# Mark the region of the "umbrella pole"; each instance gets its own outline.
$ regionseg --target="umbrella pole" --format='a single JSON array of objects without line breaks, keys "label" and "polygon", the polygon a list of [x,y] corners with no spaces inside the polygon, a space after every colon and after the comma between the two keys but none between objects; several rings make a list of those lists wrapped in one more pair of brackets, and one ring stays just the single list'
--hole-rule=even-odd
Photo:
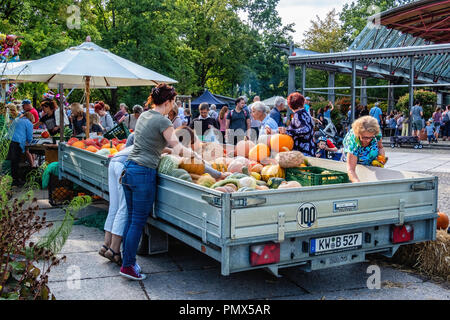
[{"label": "umbrella pole", "polygon": [[86,97],[86,139],[90,138],[89,137],[90,119],[90,108],[89,104],[90,96],[90,78],[91,77],[87,76],[85,81]]},{"label": "umbrella pole", "polygon": [[59,122],[60,130],[60,142],[64,142],[65,141],[64,132],[64,111],[65,113],[64,106],[64,99],[63,84],[58,84],[59,97],[60,107],[60,124]]}]

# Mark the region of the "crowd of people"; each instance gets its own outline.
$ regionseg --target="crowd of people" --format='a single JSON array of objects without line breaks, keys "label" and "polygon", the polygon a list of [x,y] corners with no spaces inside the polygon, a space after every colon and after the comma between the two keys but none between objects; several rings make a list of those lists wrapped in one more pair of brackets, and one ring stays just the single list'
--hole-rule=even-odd
[{"label": "crowd of people", "polygon": [[[155,201],[157,168],[163,152],[202,160],[198,153],[201,141],[215,140],[235,145],[242,140],[258,141],[259,136],[279,133],[291,136],[294,142],[293,150],[301,151],[306,156],[331,159],[330,155],[341,151],[326,134],[318,134],[317,128],[323,128],[332,122],[331,113],[335,108],[331,102],[316,112],[311,108],[310,99],[297,92],[291,93],[287,98],[277,97],[271,109],[256,96],[248,106],[246,96],[236,99],[234,109],[223,105],[218,111],[216,106],[205,103],[199,104],[199,117],[193,118],[189,109],[183,107],[180,101],[176,101],[177,93],[172,86],[162,84],[153,88],[145,105],[134,105],[131,111],[125,104],[121,104],[118,112],[111,116],[108,105],[101,101],[90,104],[88,109],[80,103],[72,103],[64,114],[64,124],[71,127],[74,135],[82,135],[87,126],[86,111],[90,114],[90,132],[104,134],[120,123],[124,123],[132,133],[127,140],[126,147],[111,158],[109,169],[110,206],[105,226],[105,240],[98,253],[121,266],[120,275],[135,280],[143,280],[145,276],[136,261],[136,252],[143,229]],[[408,120],[402,113],[394,111],[384,118],[379,105],[370,110],[366,107],[360,107],[354,121],[343,139],[342,156],[338,160],[347,161],[347,171],[351,182],[360,182],[355,169],[357,164],[372,165],[373,160],[383,161],[385,153],[381,139],[385,124],[389,124],[389,134],[400,134]],[[27,155],[25,145],[31,142],[33,128],[45,127],[51,136],[59,133],[60,115],[56,101],[45,98],[40,105],[40,111],[33,108],[29,100],[22,101],[20,110],[16,106],[8,105],[12,123],[11,141],[8,157],[12,163],[12,174],[15,184],[21,184],[17,179],[17,157],[24,153],[32,164],[32,155]],[[423,121],[423,109],[417,104],[407,116],[412,118],[412,128],[416,134],[424,127],[428,133],[434,135],[442,130],[443,138],[447,139],[450,123],[449,105],[444,112],[438,107],[425,127]],[[217,178],[225,178],[225,174],[206,166],[209,173]],[[189,141],[184,141],[184,132],[188,132]]]}]

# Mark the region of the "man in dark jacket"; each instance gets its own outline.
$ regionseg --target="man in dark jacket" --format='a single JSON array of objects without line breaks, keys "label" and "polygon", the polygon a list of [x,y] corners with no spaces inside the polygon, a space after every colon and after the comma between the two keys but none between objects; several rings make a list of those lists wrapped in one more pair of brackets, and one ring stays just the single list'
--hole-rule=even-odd
[{"label": "man in dark jacket", "polygon": [[202,137],[204,136],[206,131],[214,128],[218,130],[219,126],[216,120],[208,116],[209,109],[209,105],[206,103],[201,103],[199,107],[199,111],[200,115],[191,122],[190,126],[195,132],[197,136],[201,136]]}]

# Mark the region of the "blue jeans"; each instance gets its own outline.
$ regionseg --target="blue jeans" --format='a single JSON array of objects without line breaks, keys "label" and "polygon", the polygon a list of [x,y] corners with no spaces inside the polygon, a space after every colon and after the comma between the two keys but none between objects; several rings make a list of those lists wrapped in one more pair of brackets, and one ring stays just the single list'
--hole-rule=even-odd
[{"label": "blue jeans", "polygon": [[157,170],[141,166],[133,161],[127,161],[125,165],[125,173],[122,178],[122,184],[125,194],[128,211],[128,220],[123,235],[123,267],[133,266],[136,261],[136,253],[142,233],[148,217],[152,209],[156,194],[156,186]]}]

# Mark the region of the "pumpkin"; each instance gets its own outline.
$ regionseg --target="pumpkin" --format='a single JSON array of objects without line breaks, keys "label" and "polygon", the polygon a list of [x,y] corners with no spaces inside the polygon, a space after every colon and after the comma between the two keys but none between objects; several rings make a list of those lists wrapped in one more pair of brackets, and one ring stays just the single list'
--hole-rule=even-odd
[{"label": "pumpkin", "polygon": [[258,190],[269,190],[269,188],[270,187],[257,185],[255,189]]},{"label": "pumpkin", "polygon": [[248,158],[249,156],[249,152],[255,145],[252,141],[248,140],[247,141],[243,140],[241,140],[236,144],[235,151],[235,155],[238,156],[242,156]]},{"label": "pumpkin", "polygon": [[180,164],[179,163],[179,168],[185,169],[187,172],[202,175],[205,171],[205,167],[204,163],[198,163],[199,161],[192,158],[193,159],[186,158],[182,158]]},{"label": "pumpkin", "polygon": [[242,173],[242,169],[245,167],[248,167],[249,163],[249,160],[244,157],[240,156],[237,156],[228,166],[228,172],[234,173],[239,172],[237,173]]},{"label": "pumpkin", "polygon": [[284,182],[286,181],[282,178],[275,177],[271,177],[267,182],[268,187],[272,189],[278,189],[280,185]]},{"label": "pumpkin", "polygon": [[284,181],[279,185],[278,189],[284,189],[295,188],[302,187],[301,184],[296,181]]},{"label": "pumpkin", "polygon": [[108,149],[101,149],[97,151],[96,154],[102,156],[106,157],[110,155],[110,153]]},{"label": "pumpkin", "polygon": [[202,159],[206,160],[207,161],[213,161],[218,158],[224,156],[224,150],[222,145],[216,142],[208,142],[210,143],[206,143],[202,144]]},{"label": "pumpkin", "polygon": [[286,134],[276,134],[272,136],[270,140],[270,147],[272,151],[279,152],[286,151],[287,148],[289,151],[293,149],[294,145],[294,141],[292,137]]},{"label": "pumpkin", "polygon": [[48,131],[44,131],[41,133],[41,137],[45,138],[49,138],[49,136],[50,136]]},{"label": "pumpkin", "polygon": [[239,180],[239,187],[242,188],[242,187],[255,188],[257,186],[256,179],[252,177],[245,177],[240,179]]},{"label": "pumpkin", "polygon": [[178,168],[179,169],[173,169],[170,173],[169,175],[173,177],[181,179],[187,181],[192,182],[192,179],[188,172],[186,170]]},{"label": "pumpkin", "polygon": [[84,142],[80,141],[76,141],[70,146],[78,148],[85,149],[85,145]]},{"label": "pumpkin", "polygon": [[227,172],[227,166],[223,164],[214,163],[210,166],[215,170],[221,172]]},{"label": "pumpkin", "polygon": [[250,171],[256,173],[260,173],[263,168],[263,165],[258,163],[252,166],[251,167]]},{"label": "pumpkin", "polygon": [[158,166],[158,173],[167,174],[168,174],[173,170],[178,168],[179,164],[179,159],[171,155],[165,155],[163,156],[162,156]]},{"label": "pumpkin", "polygon": [[262,179],[267,182],[270,178],[274,177],[285,178],[285,173],[283,169],[278,165],[268,165],[263,168],[261,172]]},{"label": "pumpkin", "polygon": [[232,192],[236,192],[238,189],[238,188],[235,184],[229,183],[224,186],[225,187],[230,188],[234,191]]},{"label": "pumpkin", "polygon": [[283,168],[289,168],[298,167],[302,164],[304,160],[304,156],[302,152],[298,151],[289,151],[287,152],[281,152],[277,154],[275,158],[280,166]]},{"label": "pumpkin", "polygon": [[119,151],[123,150],[126,146],[125,144],[121,143],[120,143],[116,145],[116,149]]},{"label": "pumpkin", "polygon": [[251,149],[250,149],[248,158],[251,160],[259,162],[269,157],[270,155],[270,148],[266,145],[262,143],[259,143]]},{"label": "pumpkin", "polygon": [[225,178],[225,180],[235,179],[239,179],[244,178],[249,176],[243,173],[234,173]]},{"label": "pumpkin", "polygon": [[255,172],[251,172],[251,176],[257,180],[261,180],[261,175],[259,173]]},{"label": "pumpkin", "polygon": [[231,183],[235,185],[237,187],[239,187],[239,180],[237,179],[227,179],[229,180],[224,180],[216,182],[215,184],[211,186],[212,189],[216,189],[218,187],[222,187],[226,185],[227,184]]},{"label": "pumpkin", "polygon": [[88,146],[86,149],[86,150],[91,152],[95,153],[100,149],[98,149],[94,146],[90,145],[92,146]]},{"label": "pumpkin", "polygon": [[270,141],[271,143],[271,135],[261,134],[263,135],[259,135],[258,141],[258,145],[260,143],[262,143],[266,145],[270,148],[271,148]]},{"label": "pumpkin", "polygon": [[449,218],[447,214],[443,212],[438,212],[439,218],[438,216],[437,223],[437,229],[447,229],[449,225]]},{"label": "pumpkin", "polygon": [[204,174],[197,180],[197,184],[205,187],[209,188],[216,183],[216,181],[212,176],[208,174]]}]

